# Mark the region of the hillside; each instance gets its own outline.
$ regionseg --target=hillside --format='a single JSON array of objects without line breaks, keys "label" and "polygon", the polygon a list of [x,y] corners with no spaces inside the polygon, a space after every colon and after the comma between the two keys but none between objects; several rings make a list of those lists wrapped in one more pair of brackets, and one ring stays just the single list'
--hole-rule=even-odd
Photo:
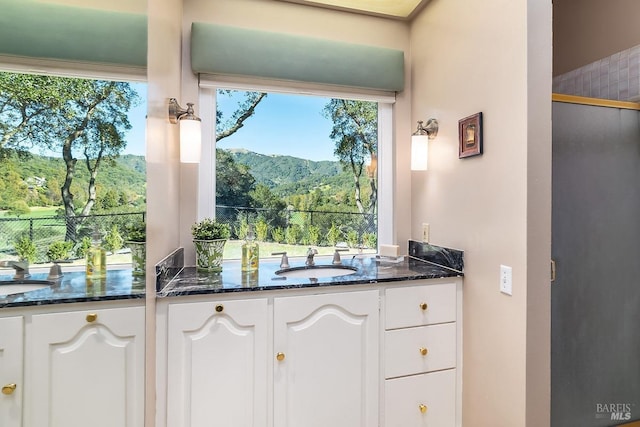
[{"label": "hillside", "polygon": [[236,162],[248,166],[257,183],[265,184],[276,193],[282,196],[299,193],[306,193],[308,189],[321,185],[330,185],[340,187],[348,185],[351,179],[350,175],[344,173],[339,161],[316,161],[281,155],[265,155],[241,149],[230,149],[229,151]]},{"label": "hillside", "polygon": [[[0,202],[7,206],[17,199],[24,199],[21,187],[28,186],[29,194],[27,201],[30,206],[53,205],[60,205],[60,188],[65,176],[65,165],[61,158],[51,157],[28,153],[19,156],[11,152],[6,158],[0,160],[0,176],[3,180],[3,185],[0,185]],[[97,178],[98,197],[104,196],[108,192],[126,196],[130,200],[144,203],[146,188],[146,165],[144,156],[124,155],[112,162],[104,162],[100,167]],[[89,175],[82,159],[78,159],[72,189],[78,202],[82,202],[86,197],[86,191]]]}]

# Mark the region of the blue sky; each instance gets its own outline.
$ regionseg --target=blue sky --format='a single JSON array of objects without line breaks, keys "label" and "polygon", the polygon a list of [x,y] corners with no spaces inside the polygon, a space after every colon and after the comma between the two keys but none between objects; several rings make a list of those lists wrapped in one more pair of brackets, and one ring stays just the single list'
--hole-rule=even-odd
[{"label": "blue sky", "polygon": [[132,126],[132,130],[128,131],[125,137],[127,141],[127,146],[124,151],[125,154],[131,154],[145,156],[145,141],[147,105],[147,83],[131,83],[132,88],[137,92],[140,99],[140,104],[132,109],[129,113],[129,119]]},{"label": "blue sky", "polygon": [[[329,98],[311,96],[270,93],[257,106],[254,115],[245,121],[245,125],[231,136],[223,139],[218,143],[218,148],[242,148],[262,154],[270,155],[275,154],[287,155],[312,160],[337,160],[333,154],[334,144],[329,137],[332,125],[331,120],[324,118],[322,113],[325,105],[329,102]],[[229,118],[236,106],[236,100],[228,97],[218,97],[218,106],[223,112],[225,118]]]},{"label": "blue sky", "polygon": [[[217,147],[226,149],[241,148],[267,155],[275,154],[286,155],[313,160],[337,160],[333,154],[334,143],[329,137],[333,123],[322,115],[323,109],[330,99],[325,97],[271,93],[259,103],[253,116],[246,120],[244,126],[237,132],[219,142]],[[144,155],[146,103],[131,110],[129,117],[133,127],[126,135],[127,143],[126,154]],[[237,97],[218,97],[218,106],[223,112],[225,118],[230,117],[237,105]],[[142,99],[146,101],[146,83],[131,83]]]}]

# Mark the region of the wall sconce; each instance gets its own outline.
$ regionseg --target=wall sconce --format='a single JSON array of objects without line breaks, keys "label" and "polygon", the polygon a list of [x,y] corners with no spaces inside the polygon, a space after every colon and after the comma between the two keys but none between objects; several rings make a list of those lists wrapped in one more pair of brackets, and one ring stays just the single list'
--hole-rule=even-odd
[{"label": "wall sconce", "polygon": [[411,151],[411,170],[428,170],[428,144],[429,140],[434,139],[438,132],[438,123],[436,119],[431,118],[427,122],[426,126],[423,126],[423,121],[418,121],[417,130],[412,134]]},{"label": "wall sconce", "polygon": [[170,98],[169,103],[169,121],[174,124],[179,123],[180,129],[180,159],[181,163],[199,163],[201,150],[201,119],[194,114],[193,103],[187,103],[187,108],[185,109],[180,106],[175,98]]}]

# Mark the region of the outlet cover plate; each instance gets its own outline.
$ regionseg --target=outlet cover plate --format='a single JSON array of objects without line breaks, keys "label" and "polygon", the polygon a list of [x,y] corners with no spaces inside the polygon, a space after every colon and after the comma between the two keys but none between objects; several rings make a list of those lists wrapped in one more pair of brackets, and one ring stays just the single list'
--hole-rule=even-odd
[{"label": "outlet cover plate", "polygon": [[512,295],[512,268],[504,265],[500,265],[500,291],[505,294]]}]

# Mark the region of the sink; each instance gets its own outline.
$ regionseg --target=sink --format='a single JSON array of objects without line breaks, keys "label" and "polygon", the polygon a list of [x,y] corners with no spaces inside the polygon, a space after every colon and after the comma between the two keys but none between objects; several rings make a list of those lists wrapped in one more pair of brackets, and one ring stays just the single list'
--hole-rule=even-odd
[{"label": "sink", "polygon": [[317,265],[313,266],[295,267],[276,271],[275,275],[288,278],[316,278],[335,277],[348,275],[356,273],[358,268],[336,265]]},{"label": "sink", "polygon": [[52,283],[50,281],[42,280],[16,279],[14,280],[0,281],[0,296],[10,295],[12,294],[23,293],[41,289],[51,286]]}]

